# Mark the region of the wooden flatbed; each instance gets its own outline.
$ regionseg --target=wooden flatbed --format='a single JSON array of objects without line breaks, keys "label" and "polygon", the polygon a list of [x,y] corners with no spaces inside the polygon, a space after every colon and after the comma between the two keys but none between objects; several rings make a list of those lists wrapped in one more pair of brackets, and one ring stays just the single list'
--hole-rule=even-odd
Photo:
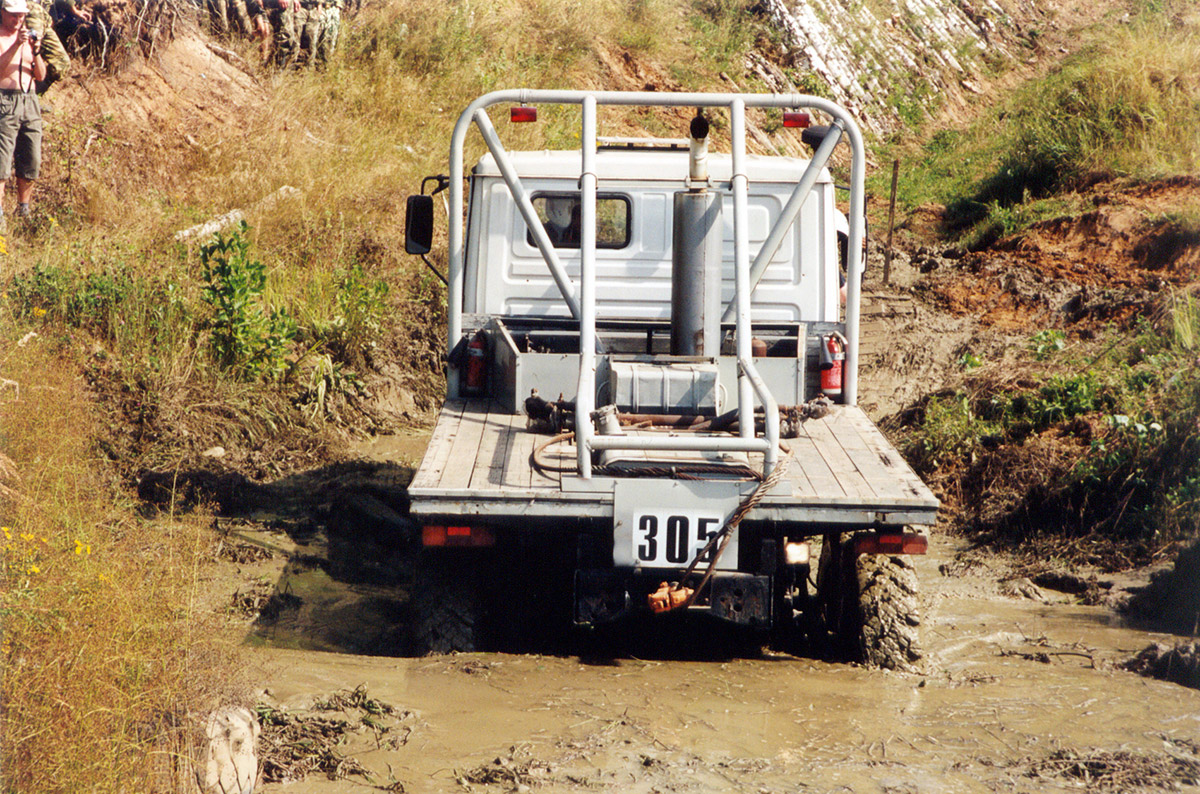
[{"label": "wooden flatbed", "polygon": [[[409,487],[412,513],[420,518],[475,516],[598,519],[612,516],[614,476],[597,475],[586,481],[574,474],[575,447],[564,441],[545,449],[539,459],[551,467],[571,469],[568,473],[540,470],[531,465],[531,454],[551,437],[527,429],[525,416],[505,410],[494,400],[448,400],[444,405],[424,457]],[[857,406],[835,406],[827,416],[802,422],[797,437],[784,440],[793,453],[785,476],[747,518],[751,519],[863,527],[934,523],[939,501],[862,411]],[[750,455],[750,466],[761,471],[761,455]]]}]

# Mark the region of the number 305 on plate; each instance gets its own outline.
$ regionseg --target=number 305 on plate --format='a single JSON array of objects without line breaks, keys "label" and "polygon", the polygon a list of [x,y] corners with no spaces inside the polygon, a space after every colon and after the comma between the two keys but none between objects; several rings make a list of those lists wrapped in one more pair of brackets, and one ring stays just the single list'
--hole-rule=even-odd
[{"label": "number 305 on plate", "polygon": [[[632,538],[632,557],[639,564],[649,566],[685,566],[698,554],[723,525],[724,517],[710,512],[673,510],[637,512],[633,515]],[[734,538],[723,556],[722,562],[736,566],[737,554]],[[706,554],[701,563],[708,563],[711,557]]]}]

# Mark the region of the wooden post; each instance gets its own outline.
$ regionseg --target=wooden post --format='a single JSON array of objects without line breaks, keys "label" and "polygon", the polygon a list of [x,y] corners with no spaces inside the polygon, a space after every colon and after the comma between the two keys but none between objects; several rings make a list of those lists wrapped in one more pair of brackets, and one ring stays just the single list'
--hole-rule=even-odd
[{"label": "wooden post", "polygon": [[893,249],[894,214],[898,180],[899,163],[897,158],[893,163],[888,220],[888,230],[884,264],[883,281],[885,285],[890,283],[890,274]]}]

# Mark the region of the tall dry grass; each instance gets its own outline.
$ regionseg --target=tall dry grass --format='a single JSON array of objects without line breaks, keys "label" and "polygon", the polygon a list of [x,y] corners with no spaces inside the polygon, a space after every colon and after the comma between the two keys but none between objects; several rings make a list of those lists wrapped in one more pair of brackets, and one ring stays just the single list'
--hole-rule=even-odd
[{"label": "tall dry grass", "polygon": [[125,489],[106,475],[107,466],[92,443],[88,430],[99,417],[85,383],[45,342],[34,338],[21,348],[9,333],[0,333],[0,371],[12,384],[0,393],[0,449],[12,465],[0,477],[0,526],[3,683],[2,762],[0,774],[5,792],[167,791],[189,739],[190,715],[201,715],[229,693],[229,650],[215,639],[197,602],[200,572],[211,552],[210,521],[203,513],[149,519],[142,517]]}]

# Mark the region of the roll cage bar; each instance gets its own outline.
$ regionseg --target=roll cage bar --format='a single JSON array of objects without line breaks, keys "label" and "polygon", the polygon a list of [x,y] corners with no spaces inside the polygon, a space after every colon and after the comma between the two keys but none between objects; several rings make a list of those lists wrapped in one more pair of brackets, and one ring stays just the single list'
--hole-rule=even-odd
[{"label": "roll cage bar", "polygon": [[[603,449],[755,451],[764,453],[764,478],[779,461],[779,407],[755,368],[751,348],[751,294],[841,137],[846,136],[852,151],[848,251],[861,252],[865,233],[865,149],[860,129],[846,110],[827,99],[802,94],[676,93],[512,89],[493,92],[478,98],[465,109],[455,125],[450,148],[450,177],[447,351],[454,349],[462,336],[464,276],[464,142],[470,126],[476,125],[494,159],[573,318],[579,322],[580,365],[576,407],[577,466],[580,478],[591,478],[591,451]],[[733,202],[735,297],[724,313],[735,320],[739,437],[661,437],[596,435],[589,418],[595,407],[597,346],[595,293],[597,108],[604,106],[721,108],[729,111],[732,172],[730,184]],[[581,163],[579,180],[581,208],[580,280],[577,292],[537,216],[530,199],[486,111],[497,104],[581,106]],[[832,117],[831,130],[819,146],[762,247],[751,263],[748,239],[748,179],[746,171],[746,108],[817,109]],[[856,405],[861,291],[862,257],[850,256],[847,263],[845,320],[846,352],[843,391],[845,404]],[[755,438],[754,397],[764,405],[765,438]]]}]

